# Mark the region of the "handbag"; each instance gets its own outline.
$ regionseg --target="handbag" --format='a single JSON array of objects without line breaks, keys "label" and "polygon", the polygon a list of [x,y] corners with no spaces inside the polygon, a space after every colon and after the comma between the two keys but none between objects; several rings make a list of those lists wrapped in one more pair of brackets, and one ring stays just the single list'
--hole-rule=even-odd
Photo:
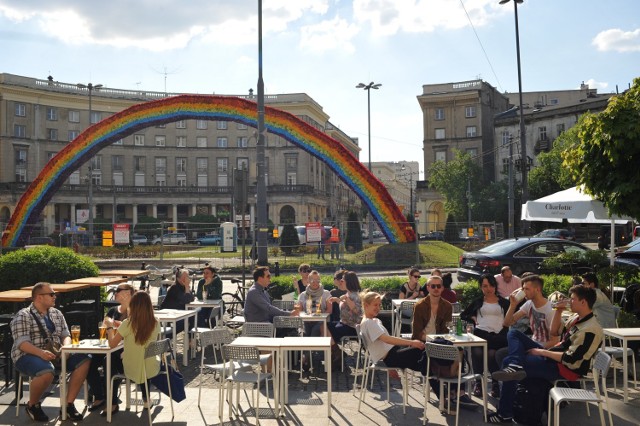
[{"label": "handbag", "polygon": [[[184,376],[179,371],[173,357],[170,357],[170,362],[161,361],[160,370],[157,375],[150,379],[150,381],[157,389],[177,402],[183,401],[186,397],[184,380]],[[169,383],[167,383],[167,370],[169,377]]]},{"label": "handbag", "polygon": [[44,349],[54,354],[55,355],[55,359],[51,361],[55,368],[59,369],[61,365],[61,349],[62,345],[60,343],[56,342],[52,335],[47,332],[42,324],[36,316],[33,311],[29,310],[34,319],[44,340],[45,345]]}]

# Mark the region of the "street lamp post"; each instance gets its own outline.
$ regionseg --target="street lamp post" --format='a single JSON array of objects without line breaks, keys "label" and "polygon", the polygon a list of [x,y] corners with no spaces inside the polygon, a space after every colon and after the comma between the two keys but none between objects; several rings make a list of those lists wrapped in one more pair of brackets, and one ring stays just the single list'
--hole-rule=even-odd
[{"label": "street lamp post", "polygon": [[262,64],[262,0],[258,0],[258,67],[257,98],[258,130],[258,138],[256,144],[257,168],[256,202],[257,212],[257,221],[256,225],[258,229],[257,236],[257,261],[259,265],[267,265],[267,206],[266,208],[265,156],[266,144],[264,114],[265,116],[264,97],[264,86]]},{"label": "street lamp post", "polygon": [[[355,88],[367,90],[367,99],[368,131],[368,168],[371,173],[372,168],[371,163],[371,120],[370,97],[370,89],[378,90],[382,84],[371,82],[369,84],[359,83]],[[373,245],[373,219],[371,216],[371,212],[369,212],[369,225],[368,229],[369,239],[369,243]]]},{"label": "street lamp post", "polygon": [[[89,245],[92,246],[94,245],[94,227],[93,204],[93,165],[91,164],[89,168],[89,218],[88,216],[89,224]],[[92,83],[84,84],[78,83],[77,87],[81,89],[87,89],[89,98],[89,123],[88,127],[90,127],[92,123],[92,93],[94,89],[97,90],[104,86],[101,84],[93,85]]]},{"label": "street lamp post", "polygon": [[[522,83],[521,68],[519,33],[518,4],[522,4],[524,0],[513,0],[514,7],[516,42],[517,64],[518,78],[519,100],[519,122],[520,132],[521,154],[522,191],[522,205],[528,201],[528,163],[524,116],[523,105]],[[506,4],[512,0],[500,0],[498,4]],[[528,228],[527,222],[523,222],[523,228]]]}]

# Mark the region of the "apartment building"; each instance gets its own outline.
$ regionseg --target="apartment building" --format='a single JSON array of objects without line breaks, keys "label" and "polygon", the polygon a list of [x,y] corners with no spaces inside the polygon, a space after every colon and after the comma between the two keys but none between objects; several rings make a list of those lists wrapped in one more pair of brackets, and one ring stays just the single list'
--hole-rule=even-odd
[{"label": "apartment building", "polygon": [[[176,226],[187,218],[199,214],[218,216],[222,220],[233,220],[233,170],[246,168],[249,175],[249,208],[252,224],[255,217],[256,157],[256,130],[244,124],[224,121],[184,120],[143,129],[102,150],[70,176],[66,183],[58,190],[44,210],[37,234],[44,235],[76,223],[78,211],[89,209],[88,189],[90,180],[95,221],[136,224],[143,215],[157,218]],[[168,93],[117,89],[95,86],[89,91],[86,86],[55,81],[52,77],[44,80],[3,73],[0,78],[0,223],[6,223],[21,195],[50,159],[89,126],[133,105],[174,95]],[[268,133],[266,152],[267,207],[269,219],[274,223],[336,222],[346,220],[348,211],[360,209],[360,200],[323,162],[278,136]],[[342,143],[357,157],[360,151],[357,138],[351,138],[331,123],[320,105],[305,93],[265,95],[265,104],[291,113]],[[251,92],[243,98],[256,99]]]}]

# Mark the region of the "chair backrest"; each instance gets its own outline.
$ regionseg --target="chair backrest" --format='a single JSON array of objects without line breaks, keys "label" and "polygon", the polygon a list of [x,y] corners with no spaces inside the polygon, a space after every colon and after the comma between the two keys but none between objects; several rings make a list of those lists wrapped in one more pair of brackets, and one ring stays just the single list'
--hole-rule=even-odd
[{"label": "chair backrest", "polygon": [[453,313],[460,313],[461,311],[461,307],[459,303],[460,302],[454,302],[453,304],[452,302]]},{"label": "chair backrest", "polygon": [[259,366],[260,353],[258,349],[254,347],[244,346],[226,345],[222,347],[223,356],[226,361],[257,361]]},{"label": "chair backrest", "polygon": [[203,348],[210,345],[224,345],[232,342],[235,338],[232,332],[225,327],[223,328],[217,328],[200,333],[200,338],[201,344]]},{"label": "chair backrest", "polygon": [[444,360],[455,361],[460,359],[460,353],[458,348],[451,345],[445,345],[428,342],[424,344],[425,346],[426,353],[428,357],[438,359]]},{"label": "chair backrest", "polygon": [[283,310],[287,310],[290,311],[294,309],[295,300],[273,300],[272,302],[273,306]]},{"label": "chair backrest", "polygon": [[606,378],[611,364],[611,356],[605,352],[601,350],[599,350],[596,355],[594,360],[593,367],[594,370],[598,371],[599,375]]},{"label": "chair backrest", "polygon": [[404,315],[405,316],[413,317],[416,301],[402,301],[400,307],[400,313]]},{"label": "chair backrest", "polygon": [[271,323],[263,323],[249,322],[245,322],[242,328],[242,336],[261,337],[272,337],[274,334],[274,325]]},{"label": "chair backrest", "polygon": [[167,352],[171,352],[171,340],[168,338],[152,342],[145,348],[145,359],[148,358],[163,354]]},{"label": "chair backrest", "polygon": [[273,328],[274,326],[273,334],[274,338],[277,329],[295,329],[300,335],[304,328],[304,324],[303,319],[299,317],[285,316],[277,316],[273,318]]}]

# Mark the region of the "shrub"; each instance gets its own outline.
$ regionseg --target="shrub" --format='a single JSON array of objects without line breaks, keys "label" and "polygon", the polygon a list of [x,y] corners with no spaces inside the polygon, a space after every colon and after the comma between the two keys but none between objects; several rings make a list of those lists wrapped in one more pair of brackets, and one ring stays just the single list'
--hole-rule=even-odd
[{"label": "shrub", "polygon": [[287,255],[291,255],[292,251],[300,245],[299,237],[295,228],[293,224],[287,224],[283,226],[282,233],[280,239],[280,249]]},{"label": "shrub", "polygon": [[479,284],[477,280],[471,280],[455,287],[455,289],[461,309],[463,310],[474,300],[482,296],[482,292],[480,288]]}]

